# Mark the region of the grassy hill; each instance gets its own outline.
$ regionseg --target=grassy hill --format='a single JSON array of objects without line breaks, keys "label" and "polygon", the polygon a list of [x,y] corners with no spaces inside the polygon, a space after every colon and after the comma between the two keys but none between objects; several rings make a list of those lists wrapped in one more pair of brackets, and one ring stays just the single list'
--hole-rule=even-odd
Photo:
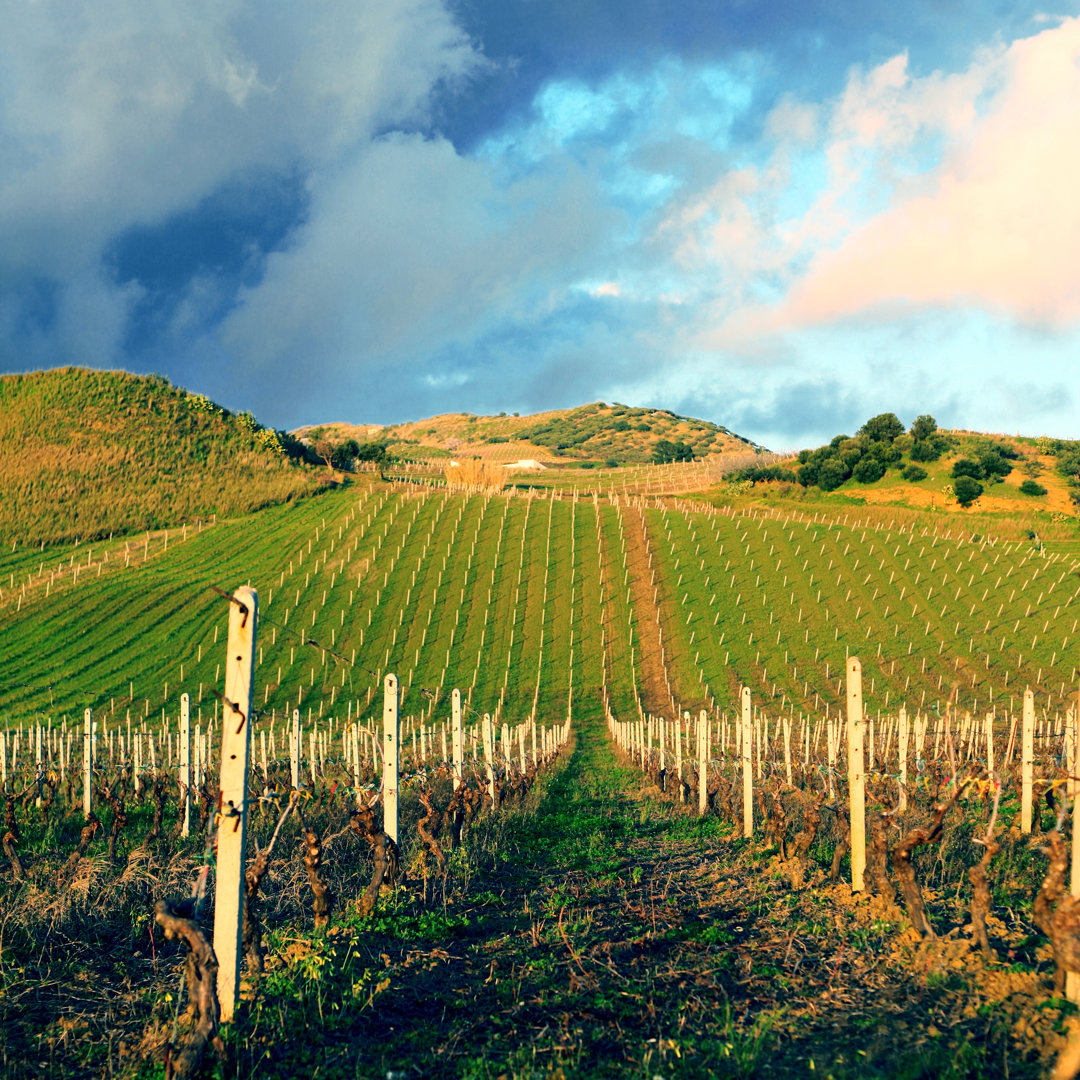
[{"label": "grassy hill", "polygon": [[0,378],[0,535],[7,543],[36,544],[99,537],[165,527],[215,515],[232,515],[312,493],[325,483],[318,473],[289,461],[276,434],[259,428],[250,414],[230,415],[204,397],[175,388],[161,377],[67,368]]},{"label": "grassy hill", "polygon": [[[385,441],[393,455],[400,458],[475,457],[504,462],[528,458],[551,464],[586,461],[609,466],[639,464],[651,461],[658,441],[687,443],[697,458],[756,448],[755,444],[721,426],[662,410],[598,402],[567,410],[559,410],[523,416],[479,416],[467,413],[446,414],[418,421],[388,426],[335,423],[323,426],[336,437]],[[314,429],[307,427],[293,433],[302,438]]]}]

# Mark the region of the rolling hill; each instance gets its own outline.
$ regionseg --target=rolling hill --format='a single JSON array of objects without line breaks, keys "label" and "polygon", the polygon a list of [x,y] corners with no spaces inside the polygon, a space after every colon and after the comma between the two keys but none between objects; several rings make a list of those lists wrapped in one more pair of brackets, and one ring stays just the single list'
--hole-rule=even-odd
[{"label": "rolling hill", "polygon": [[204,397],[174,387],[161,377],[68,368],[0,377],[0,537],[9,544],[36,545],[155,529],[217,515],[232,515],[307,495],[326,485],[325,476],[289,459],[277,434],[260,427],[250,414],[231,415]]},{"label": "rolling hill", "polygon": [[[664,441],[688,444],[696,457],[759,449],[752,441],[707,421],[681,416],[670,411],[598,402],[577,407],[522,416],[514,415],[479,416],[469,413],[445,414],[418,421],[386,426],[339,423],[323,425],[322,429],[337,438],[356,438],[359,442],[377,440],[387,443],[391,453],[398,458],[476,457],[503,462],[531,458],[549,464],[590,462],[611,467],[651,462],[657,442]],[[307,437],[316,429],[309,426],[293,432],[298,437]]]}]

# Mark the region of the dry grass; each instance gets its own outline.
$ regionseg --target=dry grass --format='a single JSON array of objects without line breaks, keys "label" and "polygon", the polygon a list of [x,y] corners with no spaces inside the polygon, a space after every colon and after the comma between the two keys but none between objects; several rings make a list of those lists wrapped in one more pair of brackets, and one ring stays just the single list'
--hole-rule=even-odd
[{"label": "dry grass", "polygon": [[507,481],[507,470],[498,464],[478,458],[472,458],[457,462],[452,462],[444,467],[444,474],[449,485],[462,487],[501,490]]},{"label": "dry grass", "polygon": [[323,486],[324,479],[266,446],[251,416],[230,416],[206,400],[175,388],[162,378],[69,368],[0,378],[0,536],[29,545],[91,539],[242,513],[307,495]]}]

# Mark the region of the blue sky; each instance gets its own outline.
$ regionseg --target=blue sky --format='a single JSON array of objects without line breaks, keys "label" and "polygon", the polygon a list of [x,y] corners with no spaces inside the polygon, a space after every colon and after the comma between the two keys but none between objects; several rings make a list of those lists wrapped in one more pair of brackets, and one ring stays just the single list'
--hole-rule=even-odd
[{"label": "blue sky", "polygon": [[880,412],[932,413],[946,426],[1080,437],[1075,381],[1080,355],[1080,108],[1080,24],[1076,8],[934,2],[897,4],[515,0],[313,0],[304,3],[0,0],[0,371],[76,364],[159,373],[280,428],[327,420],[386,423],[450,410],[526,412],[602,399],[665,407],[714,420],[776,449],[815,444]]}]

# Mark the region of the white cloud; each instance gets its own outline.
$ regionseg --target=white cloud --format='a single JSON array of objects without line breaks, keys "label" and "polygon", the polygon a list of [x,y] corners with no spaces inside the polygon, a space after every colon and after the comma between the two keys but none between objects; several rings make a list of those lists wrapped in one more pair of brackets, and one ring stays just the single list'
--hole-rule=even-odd
[{"label": "white cloud", "polygon": [[477,335],[504,321],[528,323],[565,299],[581,263],[592,258],[613,220],[579,170],[565,161],[503,188],[496,183],[489,162],[459,156],[447,140],[398,135],[381,138],[311,190],[310,221],[296,233],[289,248],[270,257],[263,280],[246,294],[222,328],[223,339],[253,365],[271,366],[313,352],[327,370],[352,373],[416,355],[424,356]]},{"label": "white cloud", "polygon": [[[828,164],[826,183],[803,217],[777,226],[769,213],[794,175],[785,175],[787,144],[779,142],[771,162],[775,183],[765,182],[769,169],[753,174],[760,181],[747,192],[730,192],[731,177],[725,178],[697,212],[714,223],[704,256],[725,267],[746,253],[745,274],[771,275],[778,295],[738,306],[728,294],[715,301],[705,339],[715,347],[742,347],[767,335],[862,316],[885,321],[916,310],[947,306],[973,307],[1021,322],[1061,329],[1080,323],[1080,274],[1074,254],[1080,246],[1080,205],[1075,196],[1080,159],[1080,19],[1070,19],[1027,39],[980,52],[965,72],[914,78],[903,55],[867,72],[854,71],[842,96],[828,107],[819,148]],[[773,130],[804,139],[807,126],[791,123],[789,102]],[[702,242],[702,229],[689,232],[683,251]]]},{"label": "white cloud", "polygon": [[440,0],[402,0],[392,3],[331,0],[252,7],[237,0],[196,0],[181,4],[156,0],[68,0],[63,3],[7,4],[0,45],[0,270],[10,275],[49,275],[62,282],[76,269],[96,264],[107,241],[135,224],[155,224],[189,208],[227,182],[259,170],[301,172],[329,167],[386,126],[422,120],[435,83],[467,74],[481,61]]}]

